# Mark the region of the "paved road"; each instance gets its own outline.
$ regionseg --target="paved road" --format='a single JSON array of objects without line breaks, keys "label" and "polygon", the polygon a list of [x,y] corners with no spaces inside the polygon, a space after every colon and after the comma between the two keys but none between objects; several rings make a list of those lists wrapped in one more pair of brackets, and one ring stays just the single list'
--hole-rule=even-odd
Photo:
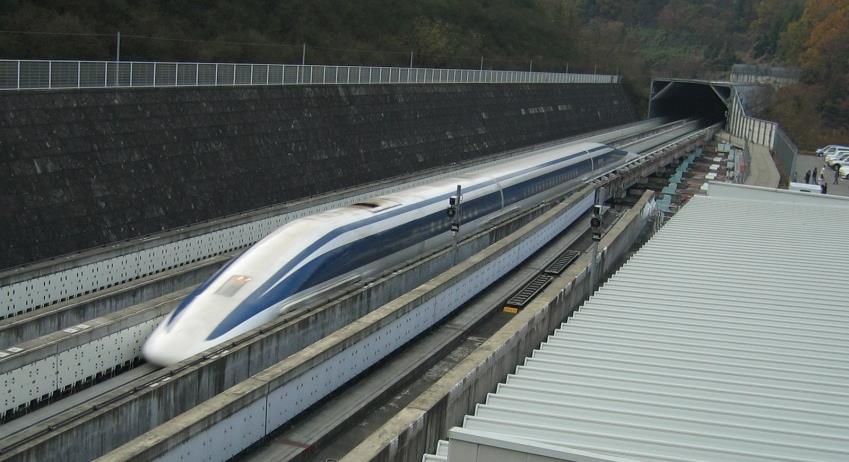
[{"label": "paved road", "polygon": [[805,172],[815,167],[820,171],[824,167],[826,168],[825,173],[825,177],[828,182],[828,194],[834,194],[849,197],[849,180],[841,179],[837,185],[833,184],[834,180],[834,172],[828,168],[822,158],[810,155],[798,155],[796,161],[797,181],[804,182]]}]

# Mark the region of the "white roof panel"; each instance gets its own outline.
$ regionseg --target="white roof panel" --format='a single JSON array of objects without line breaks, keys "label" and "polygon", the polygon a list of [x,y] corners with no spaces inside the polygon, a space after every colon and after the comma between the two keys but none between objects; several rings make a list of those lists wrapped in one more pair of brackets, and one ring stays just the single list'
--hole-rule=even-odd
[{"label": "white roof panel", "polygon": [[695,196],[595,294],[476,409],[475,416],[467,416],[462,430],[451,433],[458,439],[481,435],[476,441],[520,441],[525,448],[528,444],[594,454],[596,458],[683,461],[849,461],[849,249],[844,238],[849,230],[849,200],[711,183],[708,196]]}]

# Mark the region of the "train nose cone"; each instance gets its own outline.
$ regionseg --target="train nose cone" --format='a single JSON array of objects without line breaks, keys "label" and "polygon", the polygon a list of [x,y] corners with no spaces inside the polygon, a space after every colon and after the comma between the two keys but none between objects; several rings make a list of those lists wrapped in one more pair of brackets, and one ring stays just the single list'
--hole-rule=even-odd
[{"label": "train nose cone", "polygon": [[148,340],[143,346],[142,351],[144,358],[150,363],[163,367],[173,365],[181,361],[187,357],[181,352],[166,348],[163,347],[155,342]]},{"label": "train nose cone", "polygon": [[200,351],[194,348],[185,341],[185,336],[180,335],[176,332],[166,332],[164,326],[160,325],[147,340],[142,347],[142,353],[144,357],[148,362],[161,366],[170,366],[190,357]]}]

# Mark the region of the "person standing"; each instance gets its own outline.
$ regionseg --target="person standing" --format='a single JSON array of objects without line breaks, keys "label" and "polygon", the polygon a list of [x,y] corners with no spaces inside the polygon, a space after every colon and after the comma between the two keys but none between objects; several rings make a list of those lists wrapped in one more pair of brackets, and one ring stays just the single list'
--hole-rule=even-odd
[{"label": "person standing", "polygon": [[828,186],[827,182],[824,181],[821,185],[821,190],[822,194],[827,194]]},{"label": "person standing", "polygon": [[835,173],[834,177],[833,184],[837,185],[839,182],[839,171],[838,169]]},{"label": "person standing", "polygon": [[807,170],[805,174],[805,182],[806,184],[810,184],[811,170]]}]

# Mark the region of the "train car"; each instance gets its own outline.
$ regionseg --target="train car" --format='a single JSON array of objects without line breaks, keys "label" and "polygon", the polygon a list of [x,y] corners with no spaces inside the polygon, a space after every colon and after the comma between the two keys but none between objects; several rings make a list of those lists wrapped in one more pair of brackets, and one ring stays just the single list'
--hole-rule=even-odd
[{"label": "train car", "polygon": [[436,250],[452,241],[451,218],[446,215],[449,198],[455,195],[457,184],[463,188],[458,218],[461,234],[475,233],[500,215],[556,197],[593,177],[615,168],[634,154],[597,143],[574,143],[484,168],[472,174],[460,175],[341,208],[294,220],[280,227],[222,268],[191,294],[161,322],[143,346],[143,355],[149,362],[165,366],[174,364],[269,322],[304,299],[354,281],[372,277],[412,257]]}]

